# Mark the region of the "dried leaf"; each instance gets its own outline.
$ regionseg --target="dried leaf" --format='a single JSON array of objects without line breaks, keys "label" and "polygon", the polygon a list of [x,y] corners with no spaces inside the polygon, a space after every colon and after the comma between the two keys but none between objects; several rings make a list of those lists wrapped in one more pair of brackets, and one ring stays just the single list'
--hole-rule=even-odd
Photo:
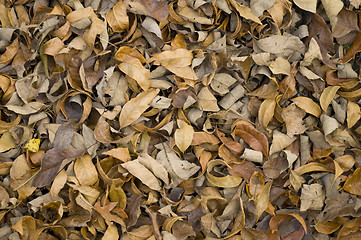
[{"label": "dried leaf", "polygon": [[92,162],[92,157],[87,154],[75,160],[74,169],[75,175],[81,185],[88,185],[90,186],[95,184],[98,180],[98,174],[96,169],[93,163]]},{"label": "dried leaf", "polygon": [[144,184],[150,188],[157,191],[161,190],[161,186],[159,182],[152,172],[148,170],[145,166],[140,163],[139,160],[132,160],[134,161],[129,161],[120,165],[128,170],[131,174],[141,180],[143,184]]},{"label": "dried leaf", "polygon": [[321,113],[321,109],[318,104],[315,103],[312,99],[305,97],[301,97],[303,96],[299,97],[298,97],[291,99],[297,106],[298,107],[302,109],[306,112],[315,116],[316,117],[320,117]]},{"label": "dried leaf", "polygon": [[137,120],[141,115],[150,105],[150,104],[155,97],[159,92],[159,89],[150,89],[146,91],[139,94],[124,105],[119,117],[120,128],[124,128],[124,127],[128,126]]},{"label": "dried leaf", "polygon": [[123,32],[129,29],[129,19],[127,13],[126,5],[123,1],[119,1],[105,16],[108,23],[111,27],[113,31],[118,32]]},{"label": "dried leaf", "polygon": [[267,100],[263,101],[260,107],[258,114],[258,116],[262,125],[265,127],[267,127],[269,123],[272,119],[273,118],[276,105],[276,100],[274,99],[265,99]]},{"label": "dried leaf", "polygon": [[320,104],[322,109],[326,112],[329,105],[334,98],[336,94],[336,93],[340,88],[340,86],[330,86],[326,88],[325,88],[320,97]]},{"label": "dried leaf", "polygon": [[194,130],[193,127],[184,121],[180,120],[177,120],[177,121],[179,128],[175,131],[174,135],[175,139],[175,143],[179,149],[184,153],[191,144],[193,139]]}]

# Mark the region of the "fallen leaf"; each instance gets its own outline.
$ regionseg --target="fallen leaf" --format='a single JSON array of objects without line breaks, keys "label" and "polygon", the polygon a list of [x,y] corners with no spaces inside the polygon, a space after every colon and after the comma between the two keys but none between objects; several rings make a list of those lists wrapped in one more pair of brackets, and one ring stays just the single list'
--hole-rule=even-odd
[{"label": "fallen leaf", "polygon": [[316,117],[320,117],[321,113],[321,109],[318,104],[313,101],[312,99],[305,97],[301,97],[303,96],[299,97],[298,97],[291,99],[297,106],[298,107],[304,110],[304,111],[313,115]]},{"label": "fallen leaf", "polygon": [[321,210],[324,205],[325,194],[322,185],[320,184],[315,183],[315,184],[308,185],[304,184],[301,191],[301,202],[300,211],[305,211],[309,209],[312,210]]},{"label": "fallen leaf", "polygon": [[210,111],[215,112],[220,110],[217,103],[217,99],[214,96],[210,91],[208,87],[203,87],[197,96],[198,100],[197,102],[198,108],[202,110],[203,111]]},{"label": "fallen leaf", "polygon": [[175,139],[175,143],[180,150],[184,153],[192,143],[194,131],[193,127],[184,121],[180,120],[177,120],[177,121],[179,128],[177,129],[176,130],[174,134]]},{"label": "fallen leaf", "polygon": [[268,144],[268,140],[265,135],[260,132],[253,127],[250,123],[240,120],[242,121],[235,122],[232,127],[233,129],[233,133],[231,134],[236,134],[242,138],[250,147],[257,151],[261,151],[265,156],[268,156],[268,148],[269,150]]},{"label": "fallen leaf", "polygon": [[150,104],[155,97],[159,92],[159,89],[150,89],[146,91],[139,94],[124,105],[119,117],[120,128],[124,128],[124,127],[128,126],[137,120],[141,115],[150,105]]},{"label": "fallen leaf", "polygon": [[302,9],[313,13],[316,13],[317,1],[313,0],[298,0],[294,1],[295,4]]},{"label": "fallen leaf", "polygon": [[86,154],[76,160],[74,166],[74,170],[76,178],[79,180],[80,185],[88,185],[90,186],[95,184],[98,180],[98,174],[96,169],[93,163],[92,162],[92,157]]},{"label": "fallen leaf", "polygon": [[193,80],[197,80],[198,79],[192,68],[190,67],[193,56],[192,52],[186,49],[174,49],[176,50],[162,51],[164,52],[154,54],[148,61],[149,62],[155,61],[153,62],[156,64],[160,64],[171,72],[175,74],[180,77]]},{"label": "fallen leaf", "polygon": [[113,31],[118,32],[123,32],[129,29],[129,19],[127,13],[126,5],[123,1],[119,1],[105,16],[108,23],[111,27]]},{"label": "fallen leaf", "polygon": [[329,105],[334,98],[336,94],[336,93],[340,88],[340,86],[330,86],[326,88],[325,88],[320,97],[320,103],[322,110],[324,110],[326,112]]},{"label": "fallen leaf", "polygon": [[267,100],[263,101],[260,107],[258,114],[258,116],[262,125],[262,126],[267,127],[269,123],[272,119],[273,118],[276,105],[276,100],[274,99],[265,99]]},{"label": "fallen leaf", "polygon": [[284,108],[281,115],[286,125],[287,131],[287,135],[291,137],[304,133],[307,129],[303,122],[303,118],[305,115],[305,111],[304,111],[300,108],[299,108],[294,104],[292,104],[285,108]]}]

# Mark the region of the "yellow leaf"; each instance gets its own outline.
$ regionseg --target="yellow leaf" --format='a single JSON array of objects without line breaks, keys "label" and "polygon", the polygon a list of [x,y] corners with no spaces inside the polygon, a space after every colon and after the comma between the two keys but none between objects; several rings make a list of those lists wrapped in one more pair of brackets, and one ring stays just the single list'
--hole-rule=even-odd
[{"label": "yellow leaf", "polygon": [[39,149],[40,143],[40,139],[30,139],[28,143],[25,146],[25,148],[32,152],[37,152]]},{"label": "yellow leaf", "polygon": [[193,137],[194,131],[193,127],[182,120],[177,120],[178,125],[179,127],[175,132],[175,143],[179,149],[183,152],[191,145]]},{"label": "yellow leaf", "polygon": [[329,105],[334,98],[337,91],[339,90],[340,86],[330,86],[326,88],[325,88],[320,97],[320,104],[322,109],[326,112]]},{"label": "yellow leaf", "polygon": [[150,104],[155,97],[159,93],[160,89],[148,89],[148,90],[139,94],[124,105],[119,117],[120,128],[124,128],[124,127],[128,126],[137,120],[141,115],[150,105]]},{"label": "yellow leaf", "polygon": [[304,110],[304,111],[317,117],[320,117],[321,113],[321,109],[318,104],[313,101],[312,99],[305,97],[299,96],[301,97],[298,97],[291,99],[297,106],[298,107]]}]

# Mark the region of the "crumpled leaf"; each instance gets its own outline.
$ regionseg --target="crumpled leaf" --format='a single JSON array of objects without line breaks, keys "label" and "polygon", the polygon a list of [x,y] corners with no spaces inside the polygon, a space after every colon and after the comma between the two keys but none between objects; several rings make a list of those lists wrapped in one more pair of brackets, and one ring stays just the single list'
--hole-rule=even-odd
[{"label": "crumpled leaf", "polygon": [[321,184],[313,183],[315,184],[308,185],[304,184],[301,191],[301,202],[300,211],[305,211],[309,209],[312,210],[321,210],[324,204],[325,194],[323,188]]}]

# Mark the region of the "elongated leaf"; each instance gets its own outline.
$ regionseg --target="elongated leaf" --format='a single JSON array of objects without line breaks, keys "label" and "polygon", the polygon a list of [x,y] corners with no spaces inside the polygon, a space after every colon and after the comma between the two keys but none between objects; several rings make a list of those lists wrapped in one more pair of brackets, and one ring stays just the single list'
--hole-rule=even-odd
[{"label": "elongated leaf", "polygon": [[155,97],[159,92],[159,89],[150,89],[146,91],[139,94],[124,105],[119,117],[120,128],[124,128],[124,127],[128,126],[137,120],[141,115],[150,105],[150,104]]}]

